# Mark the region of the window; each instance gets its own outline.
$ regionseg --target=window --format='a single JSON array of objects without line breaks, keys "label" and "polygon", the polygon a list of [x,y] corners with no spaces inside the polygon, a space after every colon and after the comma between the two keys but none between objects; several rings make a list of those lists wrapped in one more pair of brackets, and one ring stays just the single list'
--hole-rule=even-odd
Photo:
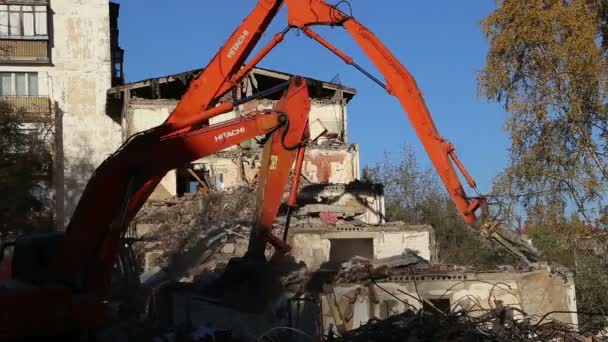
[{"label": "window", "polygon": [[0,96],[39,96],[38,85],[38,73],[14,72],[0,72]]},{"label": "window", "polygon": [[48,35],[47,28],[47,6],[15,5],[0,5],[0,36],[17,37],[45,37]]}]

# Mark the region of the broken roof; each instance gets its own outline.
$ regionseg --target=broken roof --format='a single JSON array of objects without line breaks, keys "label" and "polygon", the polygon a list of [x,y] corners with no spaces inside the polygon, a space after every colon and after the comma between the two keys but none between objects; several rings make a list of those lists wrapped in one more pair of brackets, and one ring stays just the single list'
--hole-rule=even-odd
[{"label": "broken roof", "polygon": [[[108,95],[129,91],[132,95],[143,98],[181,98],[191,80],[198,76],[203,69],[196,69],[175,74],[138,81],[114,87],[108,90]],[[265,89],[273,86],[288,79],[295,75],[284,72],[268,69],[256,67],[252,71],[248,77],[254,77],[257,89]],[[307,78],[321,85],[320,90],[315,94],[310,95],[314,98],[332,98],[336,93],[341,92],[346,100],[350,101],[357,92],[356,89],[344,86],[340,84]]]}]

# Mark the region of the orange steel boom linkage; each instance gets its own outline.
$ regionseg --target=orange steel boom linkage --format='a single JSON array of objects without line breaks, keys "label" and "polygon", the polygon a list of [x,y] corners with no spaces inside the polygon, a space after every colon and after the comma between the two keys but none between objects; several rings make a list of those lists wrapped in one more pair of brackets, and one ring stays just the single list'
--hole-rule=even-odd
[{"label": "orange steel boom linkage", "polygon": [[[439,134],[414,78],[377,37],[354,18],[322,0],[296,0],[274,1],[263,0],[258,2],[257,6],[233,34],[210,64],[215,69],[206,69],[193,84],[169,120],[178,122],[188,115],[192,109],[201,109],[209,105],[202,94],[214,92],[218,95],[222,95],[244,76],[278,44],[283,40],[286,32],[292,28],[300,29],[305,35],[321,44],[345,62],[358,70],[398,98],[449,194],[466,223],[475,224],[477,220],[475,213],[477,209],[486,205],[485,198],[478,193],[474,180],[457,157],[454,146]],[[334,26],[343,26],[358,44],[384,77],[385,82],[379,80],[354,62],[352,58],[344,53],[313,31],[312,27],[317,25]],[[268,16],[273,16],[283,1],[288,7],[288,28],[274,37],[247,65],[237,71],[223,73],[211,70],[230,70],[232,60],[248,55],[259,38],[259,33],[264,31],[268,24]],[[463,175],[468,185],[479,195],[474,198],[468,197],[461,183],[456,168]],[[210,85],[214,86],[211,92],[206,88]],[[256,26],[258,22],[263,24]]]},{"label": "orange steel boom linkage", "polygon": [[[283,40],[287,31],[293,28],[301,30],[305,35],[321,44],[345,62],[358,70],[398,98],[449,194],[466,223],[473,224],[477,222],[476,209],[486,206],[486,199],[477,191],[475,182],[458,158],[453,145],[439,134],[414,78],[376,36],[354,18],[322,0],[260,0],[253,10],[229,38],[199,77],[195,79],[167,122],[177,124],[187,121],[189,116],[205,110],[246,75],[275,47]],[[312,27],[317,25],[334,26],[343,26],[358,44],[384,77],[384,82],[375,77],[354,62],[352,58],[344,53],[313,31]],[[288,27],[283,31],[278,33],[245,66],[241,67],[283,3],[287,5]],[[463,188],[456,169],[463,175],[467,183],[475,192],[478,197],[469,198]]]}]

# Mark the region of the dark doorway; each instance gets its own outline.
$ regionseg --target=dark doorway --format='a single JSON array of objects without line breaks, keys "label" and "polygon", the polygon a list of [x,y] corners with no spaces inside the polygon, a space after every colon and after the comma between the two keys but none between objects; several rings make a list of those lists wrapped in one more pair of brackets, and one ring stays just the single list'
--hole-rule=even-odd
[{"label": "dark doorway", "polygon": [[343,262],[347,261],[354,256],[361,256],[369,259],[373,259],[373,238],[361,238],[357,239],[353,238],[354,239],[330,239],[331,246],[330,249],[330,258],[329,263],[333,266],[338,266]]},{"label": "dark doorway", "polygon": [[[449,299],[443,298],[431,299],[427,298],[423,303],[423,307],[424,311],[432,312],[436,312],[436,308],[445,314],[449,314],[450,312],[451,304]],[[432,305],[432,306],[428,303],[429,301]]]}]

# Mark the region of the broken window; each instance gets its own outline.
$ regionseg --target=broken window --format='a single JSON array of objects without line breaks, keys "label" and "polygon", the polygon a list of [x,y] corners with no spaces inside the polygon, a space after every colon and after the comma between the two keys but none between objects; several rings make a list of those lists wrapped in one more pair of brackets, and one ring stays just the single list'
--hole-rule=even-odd
[{"label": "broken window", "polygon": [[330,239],[331,246],[330,249],[330,258],[329,263],[333,266],[337,266],[355,256],[366,257],[364,258],[373,259],[373,238],[347,238],[345,239]]},{"label": "broken window", "polygon": [[47,22],[47,6],[7,5],[0,5],[0,36],[17,37],[47,37],[48,33]]},{"label": "broken window", "polygon": [[39,96],[38,87],[38,73],[14,72],[0,72],[0,96]]}]

